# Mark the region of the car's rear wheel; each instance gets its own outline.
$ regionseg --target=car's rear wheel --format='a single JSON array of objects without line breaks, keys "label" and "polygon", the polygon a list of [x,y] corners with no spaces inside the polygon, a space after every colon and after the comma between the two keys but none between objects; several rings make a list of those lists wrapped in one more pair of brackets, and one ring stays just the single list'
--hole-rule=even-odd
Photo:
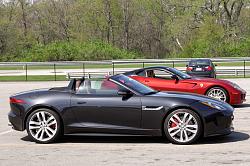
[{"label": "car's rear wheel", "polygon": [[210,88],[207,92],[206,95],[213,98],[227,102],[229,101],[229,99],[228,94],[226,90],[220,87],[212,87],[214,88]]},{"label": "car's rear wheel", "polygon": [[59,116],[54,111],[47,109],[38,109],[34,111],[28,116],[26,123],[26,129],[28,134],[35,142],[40,143],[50,143],[55,141],[60,137],[61,133],[61,128],[62,128]]},{"label": "car's rear wheel", "polygon": [[202,126],[201,121],[199,117],[196,113],[191,110],[187,109],[178,109],[169,114],[166,118],[164,124],[164,131],[166,136],[170,141],[171,142],[175,144],[190,144],[196,141],[200,136],[202,132]]}]

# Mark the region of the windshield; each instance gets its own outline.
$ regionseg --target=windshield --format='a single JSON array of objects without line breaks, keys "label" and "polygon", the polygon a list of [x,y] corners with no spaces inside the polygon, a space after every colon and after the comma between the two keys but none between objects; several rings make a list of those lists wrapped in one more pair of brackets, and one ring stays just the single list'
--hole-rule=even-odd
[{"label": "windshield", "polygon": [[144,95],[156,93],[158,92],[156,91],[133,79],[122,74],[118,75],[116,75],[111,77],[110,79],[115,81],[139,93]]},{"label": "windshield", "polygon": [[169,70],[173,73],[179,76],[184,79],[190,79],[191,77],[191,76],[179,70],[174,68],[170,68]]}]

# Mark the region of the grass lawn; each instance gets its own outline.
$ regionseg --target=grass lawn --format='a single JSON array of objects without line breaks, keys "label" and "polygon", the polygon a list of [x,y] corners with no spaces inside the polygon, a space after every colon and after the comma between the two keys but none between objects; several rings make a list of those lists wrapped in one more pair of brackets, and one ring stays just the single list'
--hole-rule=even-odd
[{"label": "grass lawn", "polygon": [[[52,75],[39,75],[35,76],[28,76],[27,81],[55,81],[55,77]],[[5,82],[10,81],[10,82],[19,81],[26,81],[26,80],[25,76],[0,76],[0,82],[4,82],[5,80]],[[65,81],[67,80],[66,76],[62,75],[58,75],[57,77],[56,75],[56,80],[59,81]]]}]

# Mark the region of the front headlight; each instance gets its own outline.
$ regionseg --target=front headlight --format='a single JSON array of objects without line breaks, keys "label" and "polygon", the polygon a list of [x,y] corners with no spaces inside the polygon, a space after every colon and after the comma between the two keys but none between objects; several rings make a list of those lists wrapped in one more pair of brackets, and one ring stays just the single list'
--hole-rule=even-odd
[{"label": "front headlight", "polygon": [[205,101],[207,102],[200,102],[203,104],[212,108],[214,108],[220,110],[226,110],[226,108],[225,107],[213,102],[209,102]]},{"label": "front headlight", "polygon": [[235,83],[232,83],[232,86],[236,89],[241,91],[242,89],[240,86]]}]

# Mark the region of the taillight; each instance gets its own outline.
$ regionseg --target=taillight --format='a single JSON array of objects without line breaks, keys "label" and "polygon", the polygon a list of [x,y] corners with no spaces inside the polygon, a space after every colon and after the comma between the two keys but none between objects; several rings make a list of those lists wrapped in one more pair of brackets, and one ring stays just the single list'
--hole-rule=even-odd
[{"label": "taillight", "polygon": [[10,97],[9,102],[12,103],[25,104],[25,101],[20,99],[11,98]]},{"label": "taillight", "polygon": [[204,68],[208,71],[211,71],[212,69],[212,67],[211,66],[207,66]]},{"label": "taillight", "polygon": [[187,67],[186,70],[188,71],[192,71],[193,69],[193,67]]}]

